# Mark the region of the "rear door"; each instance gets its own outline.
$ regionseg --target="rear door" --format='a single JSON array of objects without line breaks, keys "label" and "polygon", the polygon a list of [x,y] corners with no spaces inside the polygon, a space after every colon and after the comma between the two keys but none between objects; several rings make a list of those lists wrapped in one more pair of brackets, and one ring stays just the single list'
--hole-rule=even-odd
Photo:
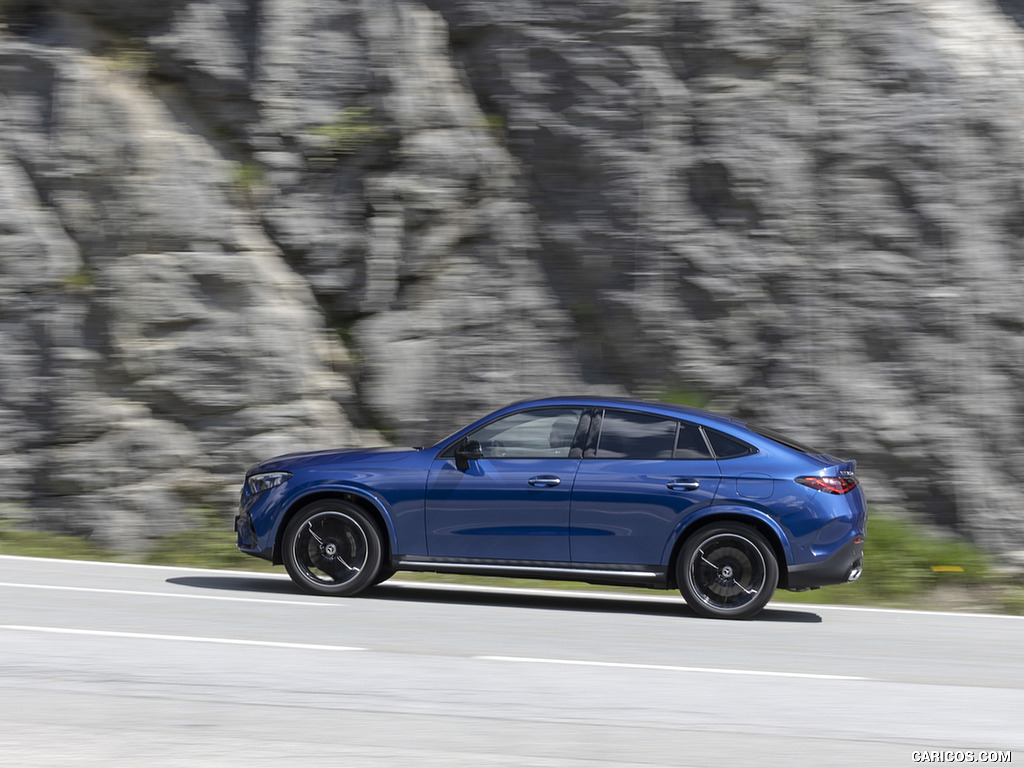
[{"label": "rear door", "polygon": [[700,428],[693,424],[650,414],[618,409],[606,409],[595,417],[591,438],[576,475],[570,519],[570,546],[573,563],[661,564],[666,543],[682,518],[691,511],[711,503],[718,488],[720,472]]}]

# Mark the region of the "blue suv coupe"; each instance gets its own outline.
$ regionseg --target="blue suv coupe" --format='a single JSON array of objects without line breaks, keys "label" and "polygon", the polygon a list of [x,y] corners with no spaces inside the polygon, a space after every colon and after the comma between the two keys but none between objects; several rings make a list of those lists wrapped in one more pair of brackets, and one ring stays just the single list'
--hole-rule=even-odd
[{"label": "blue suv coupe", "polygon": [[707,617],[748,618],[762,609],[778,587],[798,590],[853,581],[860,576],[867,513],[853,461],[844,461],[727,416],[670,404],[597,397],[562,397],[516,403],[487,416],[429,447],[335,450],[290,454],[259,463],[247,471],[235,526],[240,550],[284,565],[299,588],[318,595],[352,596],[402,570],[558,579],[679,590],[693,611]]}]

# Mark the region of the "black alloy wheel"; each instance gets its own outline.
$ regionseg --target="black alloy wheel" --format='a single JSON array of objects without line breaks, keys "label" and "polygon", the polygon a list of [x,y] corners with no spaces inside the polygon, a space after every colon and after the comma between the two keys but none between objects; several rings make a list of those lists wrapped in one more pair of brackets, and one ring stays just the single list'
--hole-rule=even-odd
[{"label": "black alloy wheel", "polygon": [[743,619],[752,617],[764,607],[773,595],[778,581],[778,563],[772,548],[761,534],[749,526],[732,522],[723,522],[704,527],[690,536],[683,546],[677,559],[676,572],[679,588],[688,605],[699,615],[711,618]]},{"label": "black alloy wheel", "polygon": [[299,511],[287,526],[283,541],[283,560],[287,571],[294,582],[303,590],[313,594],[335,596],[348,596],[356,594],[374,583],[382,568],[382,551],[381,536],[377,526],[366,512],[354,504],[341,500],[322,500],[311,504]]}]

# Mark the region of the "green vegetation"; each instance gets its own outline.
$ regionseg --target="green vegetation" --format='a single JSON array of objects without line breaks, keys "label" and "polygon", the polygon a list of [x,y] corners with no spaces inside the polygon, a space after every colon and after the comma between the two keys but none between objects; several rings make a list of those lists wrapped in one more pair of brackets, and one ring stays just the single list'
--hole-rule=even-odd
[{"label": "green vegetation", "polygon": [[326,149],[332,154],[339,155],[351,154],[369,144],[382,140],[387,137],[387,132],[383,127],[374,123],[372,110],[367,107],[346,107],[338,112],[334,121],[328,124],[314,127],[310,132],[324,137],[328,140]]},{"label": "green vegetation", "polygon": [[[857,583],[800,593],[777,591],[775,600],[793,603],[824,603],[943,610],[966,610],[1024,614],[1024,582],[998,574],[989,558],[970,544],[937,534],[933,529],[874,514],[869,521],[869,533],[865,547],[866,573]],[[32,531],[18,527],[13,521],[0,519],[0,554],[246,570],[266,571],[275,568],[265,561],[238,553],[228,519],[207,509],[192,511],[193,528],[161,537],[147,555],[132,555],[106,550],[82,538]],[[400,573],[397,579],[433,583],[456,583],[486,586],[547,588],[571,590],[597,590],[618,593],[659,594],[645,589],[615,588],[578,583],[419,573]]]},{"label": "green vegetation", "polygon": [[61,285],[67,290],[73,292],[84,290],[93,286],[95,282],[95,277],[92,271],[88,267],[84,266],[75,272],[67,275],[61,281]]},{"label": "green vegetation", "polygon": [[208,509],[190,510],[194,526],[181,532],[164,535],[158,539],[155,546],[142,560],[145,564],[186,566],[202,568],[252,570],[265,571],[274,567],[266,561],[243,554],[237,550],[231,522],[223,516]]},{"label": "green vegetation", "polygon": [[235,164],[231,183],[233,188],[243,196],[250,203],[255,197],[264,184],[264,169],[259,163],[251,162],[239,162]]},{"label": "green vegetation", "polygon": [[81,537],[28,530],[17,527],[12,521],[0,519],[0,555],[11,555],[81,560],[93,560],[108,561],[117,559],[113,554]]},{"label": "green vegetation", "polygon": [[358,345],[354,330],[353,324],[334,326],[332,329],[336,336],[345,347],[351,353],[355,354],[358,350]]},{"label": "green vegetation", "polygon": [[9,520],[0,519],[0,555],[8,555],[116,562],[130,562],[158,565],[171,565],[225,569],[266,571],[274,568],[268,562],[240,553],[236,548],[230,521],[208,510],[195,510],[190,513],[195,526],[184,531],[160,537],[151,551],[142,555],[112,551],[82,537],[56,534],[24,528]]},{"label": "green vegetation", "polygon": [[662,402],[678,405],[699,408],[707,408],[709,404],[710,400],[708,396],[699,392],[679,387],[670,387],[653,398]]},{"label": "green vegetation", "polygon": [[483,126],[488,129],[498,142],[502,144],[506,144],[506,122],[504,116],[498,113],[485,113],[483,120]]},{"label": "green vegetation", "polygon": [[578,326],[589,327],[598,323],[601,317],[601,310],[595,305],[589,302],[583,301],[572,302],[568,307],[569,311],[573,319]]},{"label": "green vegetation", "polygon": [[110,68],[130,77],[141,78],[146,77],[154,67],[154,55],[145,45],[145,41],[135,37],[123,37],[103,47],[99,52]]},{"label": "green vegetation", "polygon": [[865,572],[861,579],[852,584],[801,593],[779,592],[776,599],[792,602],[819,602],[915,608],[954,609],[979,609],[1020,613],[1024,606],[1020,594],[1014,594],[1015,587],[997,574],[993,562],[974,546],[964,541],[941,535],[932,528],[874,514],[869,517],[868,534],[865,543]]}]

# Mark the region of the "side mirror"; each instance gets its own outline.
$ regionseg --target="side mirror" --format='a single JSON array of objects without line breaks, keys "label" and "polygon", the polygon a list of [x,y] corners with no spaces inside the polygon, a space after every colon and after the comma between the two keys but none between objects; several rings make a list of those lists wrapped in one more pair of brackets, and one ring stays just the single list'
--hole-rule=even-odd
[{"label": "side mirror", "polygon": [[456,448],[454,455],[456,465],[459,470],[464,471],[468,470],[470,465],[470,460],[478,460],[483,458],[483,452],[480,443],[476,441],[466,441]]}]

